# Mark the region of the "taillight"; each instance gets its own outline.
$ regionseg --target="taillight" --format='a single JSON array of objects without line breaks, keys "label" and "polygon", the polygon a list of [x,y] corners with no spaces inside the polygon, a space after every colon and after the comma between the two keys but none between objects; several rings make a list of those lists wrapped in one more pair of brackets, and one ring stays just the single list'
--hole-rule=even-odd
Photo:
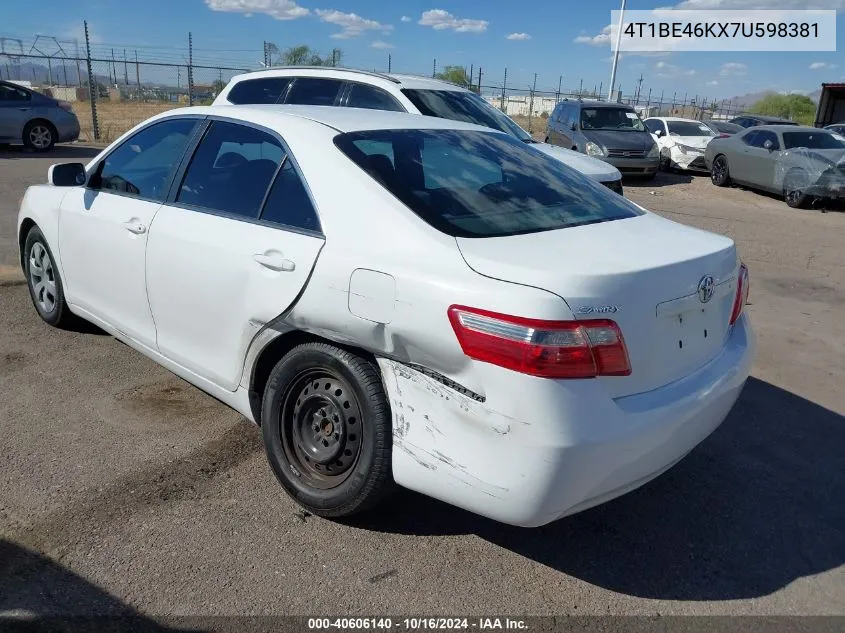
[{"label": "taillight", "polygon": [[739,270],[736,294],[730,321],[731,325],[735,323],[741,315],[748,298],[750,281],[747,267],[742,263]]},{"label": "taillight", "polygon": [[448,316],[464,353],[471,358],[534,376],[550,378],[590,378],[598,376],[622,376],[631,374],[629,358],[622,334],[617,324],[611,320],[551,321],[522,318],[461,306],[451,306],[448,311]]}]

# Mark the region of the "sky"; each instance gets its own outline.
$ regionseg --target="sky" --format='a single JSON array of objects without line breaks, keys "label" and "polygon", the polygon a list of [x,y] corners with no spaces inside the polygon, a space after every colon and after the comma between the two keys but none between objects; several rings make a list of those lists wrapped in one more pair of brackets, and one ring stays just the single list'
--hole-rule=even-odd
[{"label": "sky", "polygon": [[[605,29],[610,23],[610,11],[619,8],[619,0],[533,0],[529,2],[448,0],[201,0],[38,0],[39,11],[32,11],[33,0],[0,0],[0,38],[19,38],[26,52],[34,45],[47,54],[57,47],[46,35],[57,38],[65,49],[74,47],[66,42],[83,37],[82,20],[88,20],[95,54],[109,54],[113,47],[119,59],[126,48],[128,56],[151,60],[185,62],[189,30],[192,34],[195,63],[254,68],[263,60],[263,41],[274,42],[280,49],[305,44],[324,54],[336,47],[343,51],[343,65],[386,72],[389,58],[393,72],[431,74],[433,66],[459,65],[482,69],[483,85],[500,86],[507,67],[509,88],[529,88],[536,77],[538,90],[556,90],[561,76],[564,91],[609,84],[612,50]],[[766,53],[762,52],[685,52],[666,54],[621,54],[617,83],[626,95],[634,91],[642,74],[641,94],[684,94],[723,98],[766,90],[809,93],[823,82],[845,81],[845,54],[833,52]],[[627,9],[677,8],[816,8],[837,10],[837,40],[845,48],[845,0],[628,0]],[[3,44],[8,51],[19,45],[7,39]]]}]

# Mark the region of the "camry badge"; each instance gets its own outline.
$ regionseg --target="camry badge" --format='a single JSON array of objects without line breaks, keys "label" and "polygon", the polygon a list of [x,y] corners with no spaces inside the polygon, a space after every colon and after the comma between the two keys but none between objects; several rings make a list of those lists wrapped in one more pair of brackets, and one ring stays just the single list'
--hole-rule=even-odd
[{"label": "camry badge", "polygon": [[600,314],[615,313],[620,310],[620,306],[612,305],[607,305],[605,306],[581,306],[577,309],[577,313],[582,315],[593,314]]},{"label": "camry badge", "polygon": [[710,301],[714,293],[715,282],[712,275],[706,275],[698,282],[697,291],[698,298],[701,303],[706,303]]}]

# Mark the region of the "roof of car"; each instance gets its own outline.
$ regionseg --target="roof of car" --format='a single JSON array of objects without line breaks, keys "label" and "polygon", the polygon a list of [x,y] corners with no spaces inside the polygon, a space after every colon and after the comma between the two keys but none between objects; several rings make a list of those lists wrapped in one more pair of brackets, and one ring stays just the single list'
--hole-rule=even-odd
[{"label": "roof of car", "polygon": [[763,130],[786,133],[803,132],[820,132],[825,130],[816,127],[795,125],[796,126],[785,126],[776,124],[774,125],[763,125],[746,128],[750,131],[755,130]]},{"label": "roof of car", "polygon": [[650,118],[654,118],[663,120],[669,122],[682,122],[699,123],[703,122],[698,120],[680,117],[647,117]]},{"label": "roof of car", "polygon": [[749,118],[762,121],[782,122],[792,122],[786,119],[779,117],[765,115],[755,114],[744,114],[734,118]]},{"label": "roof of car", "polygon": [[592,100],[564,99],[563,101],[578,103],[585,107],[596,108],[611,107],[628,109],[633,111],[633,107],[629,105],[616,102],[612,102],[597,100]]},{"label": "roof of car", "polygon": [[273,127],[274,122],[298,118],[324,125],[343,133],[370,130],[397,129],[429,129],[472,130],[493,133],[501,133],[491,128],[463,122],[408,113],[370,109],[348,108],[340,108],[331,106],[289,105],[222,105],[220,106],[202,106],[170,110],[167,115],[191,114],[223,116]]},{"label": "roof of car", "polygon": [[370,84],[378,81],[389,82],[401,88],[420,89],[433,89],[457,91],[467,91],[464,87],[445,81],[429,77],[406,74],[389,74],[342,67],[304,66],[279,66],[252,71],[233,77],[230,83],[239,81],[270,77],[304,76],[315,77],[321,76],[353,80],[356,76]]}]

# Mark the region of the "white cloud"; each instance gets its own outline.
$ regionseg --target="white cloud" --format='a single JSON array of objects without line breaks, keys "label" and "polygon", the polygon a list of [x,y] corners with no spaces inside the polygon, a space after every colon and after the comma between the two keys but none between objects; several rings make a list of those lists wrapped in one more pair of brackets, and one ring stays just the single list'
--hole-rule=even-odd
[{"label": "white cloud", "polygon": [[823,62],[814,62],[809,65],[809,70],[833,69],[839,67],[835,64]]},{"label": "white cloud", "polygon": [[242,13],[248,18],[257,13],[268,15],[278,20],[291,20],[307,16],[311,13],[307,8],[302,7],[292,0],[205,0],[207,6],[215,11]]},{"label": "white cloud", "polygon": [[425,26],[430,26],[436,30],[441,30],[450,29],[456,32],[471,32],[478,33],[486,31],[489,22],[485,20],[460,18],[457,18],[450,13],[442,9],[433,9],[424,12],[417,24]]},{"label": "white cloud", "polygon": [[[80,23],[80,24],[70,27],[63,32],[63,37],[76,40],[83,46],[85,42],[85,34],[84,25]],[[88,33],[89,31],[89,39],[92,44],[96,43],[100,43],[104,41],[102,37],[99,36],[89,24]]]},{"label": "white cloud", "polygon": [[410,22],[412,19],[408,16],[403,15],[401,18],[401,22]]},{"label": "white cloud", "polygon": [[508,35],[506,39],[514,41],[520,41],[529,40],[533,38],[530,34],[523,32],[516,32]]},{"label": "white cloud", "polygon": [[392,44],[379,40],[377,40],[372,42],[370,46],[377,49],[392,49],[396,47]]},{"label": "white cloud", "polygon": [[720,76],[742,76],[747,74],[747,65],[742,63],[733,62],[729,62],[722,65],[719,72]]},{"label": "white cloud", "polygon": [[697,74],[697,71],[690,69],[685,69],[679,66],[663,61],[659,61],[653,66],[657,71],[657,76],[663,78],[672,78],[688,76],[693,76]]},{"label": "white cloud", "polygon": [[779,10],[822,9],[845,11],[845,0],[684,0],[673,7],[674,9],[699,10],[707,10],[744,9],[748,10],[757,9]]},{"label": "white cloud", "polygon": [[719,85],[719,82],[716,80],[710,80],[712,81],[708,81],[706,85],[711,86],[715,86]]},{"label": "white cloud", "polygon": [[321,21],[340,26],[342,30],[338,33],[333,34],[331,37],[335,39],[347,39],[359,36],[366,31],[376,31],[389,32],[394,28],[390,25],[382,24],[374,20],[366,19],[354,13],[345,13],[335,10],[327,10],[317,9],[316,12]]},{"label": "white cloud", "polygon": [[600,33],[594,36],[580,35],[574,39],[574,43],[581,43],[598,46],[609,45],[610,39],[611,26],[607,25]]}]

